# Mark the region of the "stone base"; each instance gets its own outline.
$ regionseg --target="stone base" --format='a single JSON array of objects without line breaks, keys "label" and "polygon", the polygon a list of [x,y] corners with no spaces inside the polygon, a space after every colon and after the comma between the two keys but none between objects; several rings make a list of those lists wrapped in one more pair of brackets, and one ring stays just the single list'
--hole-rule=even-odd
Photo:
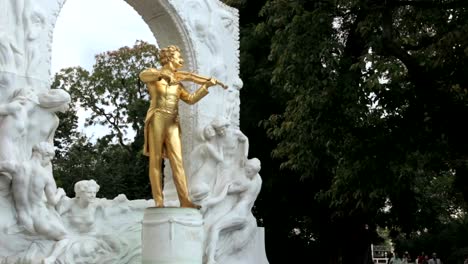
[{"label": "stone base", "polygon": [[217,263],[224,264],[269,264],[266,254],[265,247],[265,232],[263,227],[258,227],[254,238],[242,249],[237,252],[230,255],[221,256]]},{"label": "stone base", "polygon": [[145,209],[142,225],[142,264],[202,264],[203,256],[203,243],[204,239],[203,220],[202,216],[198,210],[190,208],[158,208],[153,207]]}]

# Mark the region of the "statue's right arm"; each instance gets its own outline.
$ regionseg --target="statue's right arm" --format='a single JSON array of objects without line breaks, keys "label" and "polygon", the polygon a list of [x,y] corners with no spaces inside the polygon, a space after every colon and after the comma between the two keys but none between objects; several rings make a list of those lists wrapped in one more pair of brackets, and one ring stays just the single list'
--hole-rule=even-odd
[{"label": "statue's right arm", "polygon": [[208,199],[208,200],[202,203],[202,210],[203,212],[207,210],[209,208],[223,201],[226,197],[228,193],[228,190],[230,186],[230,184],[227,184],[219,195]]},{"label": "statue's right arm", "polygon": [[157,69],[153,68],[149,68],[144,70],[139,74],[139,76],[140,80],[145,83],[146,83],[159,80],[161,75],[159,71]]}]

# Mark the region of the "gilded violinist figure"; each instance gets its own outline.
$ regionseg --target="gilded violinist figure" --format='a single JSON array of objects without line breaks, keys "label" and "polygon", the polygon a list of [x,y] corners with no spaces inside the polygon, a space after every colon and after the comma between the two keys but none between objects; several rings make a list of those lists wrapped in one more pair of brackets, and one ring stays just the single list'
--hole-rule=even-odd
[{"label": "gilded violinist figure", "polygon": [[[149,174],[153,197],[157,207],[164,207],[164,202],[162,188],[162,159],[166,157],[169,159],[174,181],[181,207],[200,208],[189,199],[187,181],[183,165],[182,155],[181,134],[179,122],[178,107],[179,99],[189,104],[194,104],[208,94],[208,88],[215,85],[219,85],[226,89],[227,88],[224,84],[213,78],[209,78],[186,72],[177,70],[183,67],[184,61],[181,56],[180,49],[176,46],[172,45],[160,50],[159,54],[162,67],[158,69],[152,68],[146,69],[140,73],[140,78],[146,85],[151,98],[151,102],[145,120],[145,134],[144,155],[149,156],[150,160],[149,169]],[[202,86],[194,92],[189,94],[180,81],[191,81]]]}]

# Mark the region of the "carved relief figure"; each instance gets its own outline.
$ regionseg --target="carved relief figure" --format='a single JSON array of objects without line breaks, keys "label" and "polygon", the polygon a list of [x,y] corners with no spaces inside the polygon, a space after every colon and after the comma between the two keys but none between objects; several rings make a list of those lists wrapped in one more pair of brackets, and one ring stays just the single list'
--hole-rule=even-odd
[{"label": "carved relief figure", "polygon": [[234,22],[231,14],[225,10],[212,5],[212,1],[207,1],[191,0],[186,3],[188,7],[192,12],[192,14],[198,14],[189,17],[188,22],[198,40],[207,46],[212,58],[218,56],[223,52],[219,49],[223,46],[219,35],[218,35],[210,29],[212,24],[221,23],[228,33],[234,30]]},{"label": "carved relief figure", "polygon": [[235,29],[235,23],[233,19],[233,15],[225,9],[223,8],[217,8],[214,6],[210,6],[213,5],[220,5],[220,3],[214,3],[214,1],[204,0],[205,4],[210,7],[211,10],[213,10],[212,14],[219,16],[222,22],[223,27],[227,29],[229,31],[234,31]]},{"label": "carved relief figure", "polygon": [[262,181],[258,173],[260,170],[260,161],[255,158],[247,161],[243,175],[239,175],[239,178],[233,181],[228,188],[228,196],[236,196],[236,203],[227,214],[223,216],[217,221],[211,225],[208,234],[206,252],[207,264],[214,264],[217,254],[221,254],[225,252],[217,252],[219,236],[221,232],[229,230],[233,236],[235,230],[242,230],[250,226],[250,229],[237,239],[235,239],[231,245],[225,248],[238,249],[243,248],[254,234],[256,226],[256,221],[251,212],[252,208],[261,188]]},{"label": "carved relief figure", "polygon": [[1,79],[7,78],[11,73],[8,72],[14,71],[14,56],[15,50],[16,50],[12,40],[11,37],[5,34],[7,32],[0,32],[0,67],[0,71],[5,71],[0,73],[4,76],[0,76],[0,91],[4,92],[3,90],[11,87],[11,85],[6,85]]},{"label": "carved relief figure", "polygon": [[46,26],[46,16],[43,11],[39,9],[37,5],[33,5],[29,4],[25,10],[24,16],[25,28],[25,40],[26,62],[27,60],[26,71],[27,75],[33,77],[37,76],[37,72],[41,69],[40,64],[44,62],[41,52],[44,48],[43,42],[41,37],[41,33],[43,33]]},{"label": "carved relief figure", "polygon": [[212,22],[212,11],[210,6],[208,3],[199,1],[198,0],[194,1],[188,1],[188,8],[198,15],[190,16],[189,19],[189,23],[199,41],[205,44],[209,51],[212,57],[216,57],[219,53],[219,47],[216,35],[211,31],[209,29]]},{"label": "carved relief figure", "polygon": [[38,100],[35,94],[30,90],[20,90],[12,98],[10,103],[0,105],[0,161],[8,160],[21,161],[28,159],[31,153],[27,146],[26,139],[30,111],[38,104]]},{"label": "carved relief figure", "polygon": [[[151,99],[151,104],[145,120],[145,139],[144,154],[150,157],[150,167],[149,171],[153,197],[157,207],[164,207],[162,190],[161,165],[162,160],[165,156],[169,159],[172,171],[174,183],[176,187],[181,207],[189,207],[196,208],[200,207],[191,202],[188,193],[187,183],[182,160],[181,134],[180,129],[178,111],[178,102],[181,100],[189,104],[194,104],[208,94],[208,88],[217,84],[223,84],[213,78],[208,78],[185,72],[176,71],[183,66],[184,61],[181,56],[180,49],[175,46],[170,46],[160,51],[160,57],[162,68],[158,69],[151,68],[147,69],[140,73],[140,78],[147,86]],[[191,95],[180,82],[185,80],[194,82],[202,86]]]},{"label": "carved relief figure", "polygon": [[110,263],[117,260],[121,256],[122,250],[126,249],[122,244],[117,235],[108,235],[112,232],[107,232],[97,228],[98,218],[99,213],[103,214],[103,204],[95,197],[100,187],[94,180],[83,180],[76,183],[74,187],[75,194],[75,198],[63,197],[61,201],[56,205],[57,210],[66,223],[67,229],[71,231],[72,235],[68,237],[67,243],[55,247],[50,255],[42,261],[44,264],[49,263],[54,263],[59,258],[65,263],[81,263],[82,260],[88,263],[99,263],[99,260],[107,259]]},{"label": "carved relief figure", "polygon": [[202,189],[205,187],[195,188],[197,186],[201,186],[205,185],[210,191],[214,186],[215,182],[219,174],[221,162],[222,162],[222,154],[219,148],[216,143],[216,133],[212,125],[208,124],[203,130],[202,136],[203,142],[194,148],[190,156],[192,161],[195,166],[192,172],[192,175],[190,179],[191,192],[192,196],[197,194],[196,190]]},{"label": "carved relief figure", "polygon": [[220,147],[222,152],[224,168],[220,174],[221,176],[218,178],[214,188],[214,192],[219,192],[227,184],[231,182],[236,173],[245,167],[245,162],[247,161],[249,145],[248,139],[239,129],[232,127],[226,119],[221,117],[218,117],[211,123],[215,130],[218,137]]},{"label": "carved relief figure", "polygon": [[97,193],[100,187],[94,180],[84,180],[77,182],[74,186],[75,198],[64,197],[57,205],[57,210],[61,216],[65,219],[73,233],[78,234],[91,233],[95,232],[95,217],[98,206],[95,202]]},{"label": "carved relief figure", "polygon": [[49,210],[43,200],[44,193],[48,204],[55,206],[61,197],[65,195],[63,189],[57,189],[56,184],[53,178],[50,161],[55,155],[53,146],[46,142],[42,142],[33,147],[31,160],[25,162],[11,161],[4,161],[0,162],[0,172],[7,172],[12,178],[12,192],[19,226],[23,228],[31,234],[39,234],[53,240],[61,240],[65,238],[66,232],[58,216]]},{"label": "carved relief figure", "polygon": [[38,105],[31,114],[29,119],[28,130],[30,132],[28,135],[28,144],[32,146],[40,142],[45,141],[53,144],[53,139],[59,124],[59,119],[55,113],[58,112],[64,112],[68,110],[71,99],[69,94],[65,90],[57,89],[51,89],[46,92],[38,94]]},{"label": "carved relief figure", "polygon": [[194,202],[201,205],[201,209],[200,210],[204,217],[204,223],[205,231],[209,231],[210,226],[218,219],[228,212],[234,205],[228,201],[227,197],[229,188],[232,184],[227,184],[220,193],[213,193],[206,184],[200,184],[195,186],[193,192],[192,197]]},{"label": "carved relief figure", "polygon": [[222,117],[218,117],[211,123],[215,130],[221,141],[220,143],[222,147],[225,162],[229,165],[236,163],[236,166],[243,166],[247,160],[249,145],[248,139],[239,129],[232,127],[226,119]]},{"label": "carved relief figure", "polygon": [[1,14],[0,37],[0,71],[3,70],[9,72],[15,72],[18,65],[18,58],[22,52],[21,51],[20,44],[22,40],[23,31],[22,26],[24,2],[23,0],[16,1],[1,1],[4,3],[0,3]]}]

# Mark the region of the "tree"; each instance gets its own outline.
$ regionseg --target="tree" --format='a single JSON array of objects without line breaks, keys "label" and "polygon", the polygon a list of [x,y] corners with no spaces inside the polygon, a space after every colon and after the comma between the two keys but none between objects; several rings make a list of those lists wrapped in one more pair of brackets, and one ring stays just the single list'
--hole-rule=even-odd
[{"label": "tree", "polygon": [[[55,176],[64,186],[69,194],[72,193],[73,184],[78,180],[92,178],[96,179],[102,186],[100,194],[111,199],[120,193],[125,193],[130,198],[150,198],[149,185],[147,178],[147,160],[142,154],[142,149],[144,138],[144,121],[149,102],[145,86],[139,79],[138,75],[143,69],[157,65],[157,47],[138,40],[133,47],[123,47],[115,51],[111,51],[96,55],[96,62],[91,73],[80,67],[63,69],[54,77],[53,88],[61,88],[70,92],[73,100],[76,104],[75,108],[79,108],[89,111],[90,117],[86,119],[86,126],[103,125],[109,130],[108,134],[93,143],[83,135],[77,134],[58,133],[59,141],[66,142],[69,137],[76,140],[67,146],[68,150],[65,155],[59,155],[55,164]],[[64,126],[70,122],[62,123],[58,131],[64,131]]]},{"label": "tree", "polygon": [[[241,68],[251,64],[259,77],[243,72],[244,87],[242,93],[261,93],[265,90],[255,84],[260,80],[266,84],[271,71],[270,93],[263,93],[262,101],[274,100],[281,107],[272,109],[267,126],[269,136],[279,143],[273,153],[286,171],[271,175],[270,183],[281,184],[282,195],[276,201],[281,205],[282,198],[297,209],[287,224],[292,236],[282,239],[300,238],[303,245],[320,247],[325,254],[313,256],[318,262],[369,263],[369,245],[376,225],[388,226],[395,237],[399,233],[409,234],[425,228],[434,229],[450,212],[437,201],[460,191],[468,202],[466,158],[467,150],[466,130],[459,125],[467,114],[466,99],[467,77],[467,1],[448,1],[374,1],[358,0],[338,1],[270,0],[263,6],[260,20],[251,22],[256,25],[256,32],[248,30],[252,25],[242,24],[242,8],[252,5],[245,1],[227,1],[241,7],[241,27],[249,33],[241,36],[241,43],[263,39],[263,44],[249,50],[250,62],[244,61]],[[256,54],[265,54],[264,45],[269,45],[269,56],[271,63],[252,63],[263,60]],[[435,192],[429,186],[446,181],[455,183]],[[250,111],[264,113],[262,103]],[[458,209],[464,205],[457,199],[452,205]],[[293,212],[292,208],[280,207],[284,213]],[[279,246],[272,254],[283,254]]]},{"label": "tree", "polygon": [[272,113],[282,113],[286,104],[284,91],[271,86],[271,73],[274,68],[274,63],[268,59],[271,45],[271,36],[257,29],[259,23],[263,22],[265,18],[257,16],[261,9],[267,1],[225,1],[240,9],[240,41],[241,75],[244,85],[240,93],[241,101],[241,129],[249,138],[251,143],[249,152],[251,157],[258,157],[262,162],[262,169],[260,173],[263,179],[262,190],[255,204],[254,213],[258,220],[259,225],[265,227],[266,237],[266,250],[270,263],[301,262],[305,259],[311,259],[324,254],[323,253],[309,227],[315,225],[310,221],[319,208],[310,209],[316,205],[304,204],[303,197],[311,194],[309,181],[295,181],[295,172],[286,169],[280,170],[278,160],[272,158],[271,153],[277,143],[274,139],[268,137],[262,122],[269,118]]},{"label": "tree", "polygon": [[[273,154],[284,159],[283,166],[298,172],[302,178],[311,178],[320,189],[315,198],[329,204],[335,215],[330,215],[330,220],[344,226],[344,230],[352,230],[367,224],[386,224],[377,222],[384,206],[390,205],[389,213],[379,219],[395,220],[394,224],[406,233],[418,228],[427,215],[415,213],[421,208],[420,198],[427,193],[418,193],[416,184],[429,185],[432,180],[451,170],[457,170],[466,153],[466,140],[455,127],[468,110],[463,90],[455,87],[466,87],[466,80],[461,73],[467,70],[460,59],[467,56],[464,51],[467,16],[465,8],[455,6],[453,2],[433,1],[323,1],[316,3],[300,1],[269,1],[262,13],[269,17],[263,25],[272,36],[271,57],[276,63],[272,81],[277,87],[288,93],[289,99],[285,112],[270,118],[270,135],[281,141]],[[361,263],[362,258],[354,256],[359,249],[351,247],[351,251],[343,253],[344,263]],[[342,235],[352,238],[353,233],[343,231]]]}]

